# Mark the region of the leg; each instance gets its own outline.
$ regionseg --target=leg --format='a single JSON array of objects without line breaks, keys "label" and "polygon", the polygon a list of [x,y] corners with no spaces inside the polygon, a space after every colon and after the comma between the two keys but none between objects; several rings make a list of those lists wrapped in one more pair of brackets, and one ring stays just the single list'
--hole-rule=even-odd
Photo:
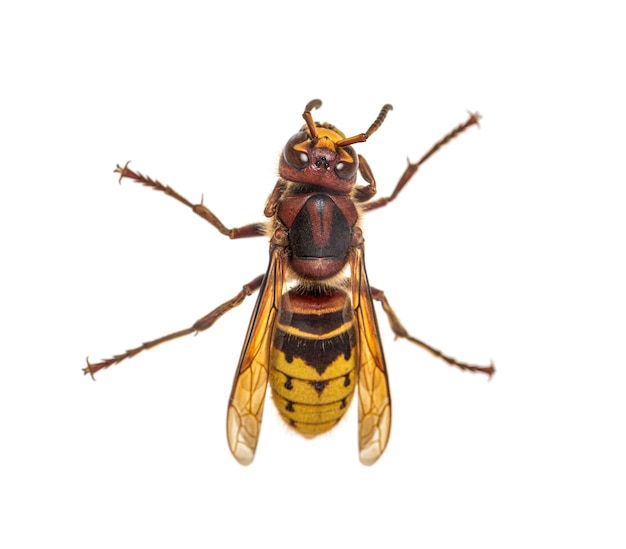
[{"label": "leg", "polygon": [[126,177],[155,190],[160,191],[177,200],[190,208],[197,214],[219,230],[223,234],[230,237],[231,239],[257,236],[261,236],[265,234],[265,223],[256,223],[237,228],[229,229],[223,225],[221,221],[207,208],[202,203],[194,205],[184,197],[170,187],[137,172],[130,170],[127,163],[123,168],[119,164],[113,172],[120,173],[120,181]]},{"label": "leg", "polygon": [[377,191],[375,178],[372,171],[364,157],[358,154],[359,164],[359,172],[368,185],[364,186],[357,186],[355,190],[355,200],[359,203],[366,202],[375,196]]},{"label": "leg", "polygon": [[470,116],[466,122],[461,124],[433,145],[429,151],[416,163],[409,162],[407,167],[401,177],[392,193],[389,197],[383,197],[363,205],[363,209],[367,211],[375,209],[386,205],[397,197],[400,192],[413,176],[421,165],[443,146],[462,133],[472,125],[478,125],[480,118],[479,113],[470,113]]},{"label": "leg", "polygon": [[392,330],[397,337],[406,339],[412,342],[451,365],[466,371],[479,372],[486,374],[491,378],[495,372],[495,367],[493,363],[488,366],[471,365],[466,363],[460,362],[453,358],[443,354],[443,353],[409,334],[403,326],[392,309],[383,291],[375,288],[371,288],[372,299],[380,302],[388,318]]},{"label": "leg", "polygon": [[205,316],[198,320],[189,328],[178,331],[148,342],[144,343],[140,346],[92,365],[87,358],[87,367],[83,369],[84,374],[90,374],[93,378],[95,373],[100,370],[118,363],[128,358],[131,358],[142,351],[150,349],[160,344],[194,333],[200,332],[209,328],[223,315],[242,303],[246,297],[258,290],[262,283],[265,275],[260,275],[249,283],[243,286],[242,290],[233,298],[222,304]]}]

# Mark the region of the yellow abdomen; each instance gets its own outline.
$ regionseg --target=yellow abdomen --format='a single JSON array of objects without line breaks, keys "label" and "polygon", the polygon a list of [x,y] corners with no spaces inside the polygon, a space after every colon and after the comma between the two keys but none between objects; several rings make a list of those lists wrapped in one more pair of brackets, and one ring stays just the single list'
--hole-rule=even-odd
[{"label": "yellow abdomen", "polygon": [[353,397],[356,381],[356,340],[354,319],[350,297],[342,290],[330,290],[319,295],[297,287],[283,295],[275,327],[270,360],[270,383],[274,402],[285,421],[303,436],[312,437],[329,430],[343,417]]}]

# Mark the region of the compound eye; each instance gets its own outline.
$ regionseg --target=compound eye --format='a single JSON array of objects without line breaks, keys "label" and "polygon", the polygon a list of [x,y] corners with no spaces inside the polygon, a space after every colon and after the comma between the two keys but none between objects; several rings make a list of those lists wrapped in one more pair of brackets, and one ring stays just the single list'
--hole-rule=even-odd
[{"label": "compound eye", "polygon": [[295,146],[308,140],[309,136],[303,131],[291,137],[285,146],[283,152],[283,156],[288,165],[298,170],[303,169],[309,165],[309,156],[303,151],[295,149]]},{"label": "compound eye", "polygon": [[354,149],[350,146],[341,147],[343,153],[347,153],[351,157],[352,161],[350,162],[340,158],[347,156],[341,153],[339,162],[335,165],[335,172],[338,177],[343,180],[349,180],[355,177],[358,166],[358,161]]}]

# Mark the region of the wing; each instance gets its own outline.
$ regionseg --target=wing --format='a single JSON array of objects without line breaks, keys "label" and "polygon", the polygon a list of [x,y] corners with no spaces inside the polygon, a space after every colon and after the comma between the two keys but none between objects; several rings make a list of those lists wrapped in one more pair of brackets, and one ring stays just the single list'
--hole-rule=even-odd
[{"label": "wing", "polygon": [[227,419],[227,436],[230,449],[236,460],[243,465],[248,465],[253,461],[259,436],[269,373],[269,353],[277,307],[281,296],[284,277],[285,256],[282,250],[273,250],[267,273],[261,286],[242,351],[230,398]]},{"label": "wing", "polygon": [[357,248],[351,261],[352,293],[354,310],[357,324],[358,340],[358,376],[359,458],[364,465],[373,465],[385,450],[389,438],[391,423],[391,404],[385,360],[364,262],[363,247]]}]

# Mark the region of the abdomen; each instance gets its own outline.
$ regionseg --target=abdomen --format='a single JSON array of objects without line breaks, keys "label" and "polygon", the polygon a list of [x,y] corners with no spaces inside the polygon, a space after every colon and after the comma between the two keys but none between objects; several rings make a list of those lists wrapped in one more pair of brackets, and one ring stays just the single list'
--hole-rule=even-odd
[{"label": "abdomen", "polygon": [[318,292],[299,287],[291,290],[282,296],[275,328],[270,360],[270,383],[273,399],[283,419],[303,436],[311,437],[327,431],[337,424],[348,408],[354,393],[356,377],[356,341],[354,317],[350,298],[344,290],[336,289]]}]

